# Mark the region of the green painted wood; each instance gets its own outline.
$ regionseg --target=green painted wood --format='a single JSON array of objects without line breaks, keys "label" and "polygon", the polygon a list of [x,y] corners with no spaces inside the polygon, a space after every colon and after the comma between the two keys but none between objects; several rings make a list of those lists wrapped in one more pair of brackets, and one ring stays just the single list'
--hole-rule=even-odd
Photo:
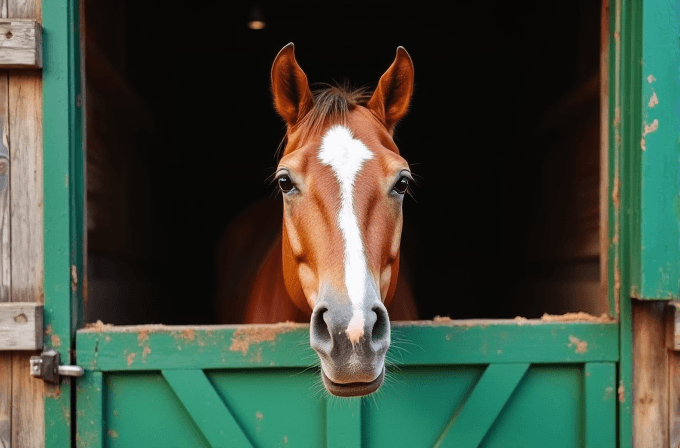
[{"label": "green painted wood", "polygon": [[362,444],[362,400],[358,398],[344,399],[336,399],[328,396],[326,410],[327,442],[326,448],[361,448]]},{"label": "green painted wood", "polygon": [[202,370],[170,370],[162,372],[163,376],[182,403],[189,414],[200,429],[212,448],[225,447],[236,447],[253,448],[253,446],[243,432],[227,407],[219,396]]},{"label": "green painted wood", "polygon": [[[680,36],[680,4],[675,0],[645,0],[631,4],[632,11],[640,13],[631,15],[631,29],[637,33],[632,36],[633,54],[640,52],[642,64],[637,64],[632,75],[638,77],[631,87],[639,98],[639,106],[634,109],[631,126],[636,128],[641,143],[629,150],[639,153],[639,162],[640,192],[635,205],[640,218],[634,223],[639,226],[634,256],[632,296],[642,299],[680,299],[680,49],[678,43]],[[631,64],[641,59],[631,59]]]},{"label": "green painted wood", "polygon": [[[77,0],[47,1],[42,4],[43,30],[43,96],[44,224],[44,326],[51,331],[44,341],[45,349],[52,348],[60,352],[62,363],[75,362],[72,358],[78,314],[72,311],[79,309],[82,299],[80,286],[74,292],[71,287],[71,266],[75,264],[82,273],[82,225],[83,217],[82,134],[81,130],[82,112],[78,104],[80,93],[80,45]],[[66,379],[61,382],[57,393],[53,392],[45,395],[45,447],[50,448],[62,448],[72,446],[72,380]],[[60,344],[52,347],[52,341],[59,340]]]},{"label": "green painted wood", "polygon": [[435,443],[434,448],[446,447],[473,448],[478,447],[529,368],[529,363],[522,364],[493,364],[489,365],[471,393],[469,397],[453,415]]},{"label": "green painted wood", "polygon": [[616,365],[612,363],[586,363],[585,368],[585,388],[584,392],[585,404],[585,448],[614,448],[616,444],[616,400],[617,396],[616,385]]},{"label": "green painted wood", "polygon": [[[293,327],[269,326],[246,327],[230,326],[181,327],[115,327],[104,331],[82,330],[78,332],[78,363],[88,369],[105,371],[269,367],[306,367],[318,361],[316,355],[309,346],[308,326],[300,324]],[[526,362],[537,363],[576,363],[618,360],[618,326],[614,324],[582,323],[518,323],[514,321],[485,321],[477,326],[469,323],[444,324],[394,325],[393,333],[399,335],[399,342],[393,342],[387,359],[394,364],[417,365],[510,363]],[[249,331],[251,336],[243,336]]]},{"label": "green painted wood", "polygon": [[631,295],[639,293],[641,265],[640,224],[639,204],[642,186],[640,170],[642,153],[641,142],[641,109],[642,57],[641,52],[642,30],[642,1],[627,0],[622,2],[610,2],[614,28],[611,36],[612,54],[610,70],[616,79],[609,96],[615,101],[616,108],[611,109],[610,158],[610,212],[609,219],[611,248],[609,263],[609,294],[616,302],[619,313],[620,331],[620,363],[618,367],[617,389],[618,395],[618,443],[620,448],[632,448],[632,377],[633,373],[632,356],[632,314]]},{"label": "green painted wood", "polygon": [[76,422],[78,430],[76,441],[77,448],[104,448],[104,438],[103,436],[105,423],[103,414],[104,408],[103,395],[104,391],[103,376],[102,372],[95,372],[87,371],[84,376],[77,380],[76,407]]}]

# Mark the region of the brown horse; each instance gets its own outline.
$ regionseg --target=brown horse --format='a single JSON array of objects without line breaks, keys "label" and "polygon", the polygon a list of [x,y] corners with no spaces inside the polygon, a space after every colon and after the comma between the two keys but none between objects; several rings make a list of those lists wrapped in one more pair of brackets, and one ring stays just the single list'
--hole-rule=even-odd
[{"label": "brown horse", "polygon": [[[273,232],[265,211],[269,205],[258,205],[230,231],[221,246],[242,248],[219,263],[220,277],[226,276],[220,287],[221,302],[232,310],[223,313],[223,321],[261,323],[289,320],[310,322],[310,344],[320,357],[322,381],[329,393],[340,396],[359,396],[375,392],[384,380],[386,353],[390,345],[390,323],[387,306],[401,319],[416,318],[415,307],[409,294],[397,294],[402,218],[402,203],[412,178],[408,164],[400,155],[392,137],[395,124],[406,114],[413,89],[413,64],[407,52],[400,46],[395,59],[370,97],[362,92],[333,87],[312,94],[305,74],[296,61],[292,42],[279,51],[272,68],[272,88],[276,110],[287,123],[286,144],[275,174],[275,180],[283,196],[283,227]],[[250,267],[262,251],[266,256],[250,279],[244,278],[237,265]],[[233,285],[247,283],[247,294],[239,293]],[[245,303],[227,299],[239,296],[248,297]]]}]

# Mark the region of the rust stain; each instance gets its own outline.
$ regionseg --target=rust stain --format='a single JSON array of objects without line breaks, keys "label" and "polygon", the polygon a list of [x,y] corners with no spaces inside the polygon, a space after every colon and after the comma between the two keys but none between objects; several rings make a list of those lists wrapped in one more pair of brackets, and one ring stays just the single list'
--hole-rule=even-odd
[{"label": "rust stain", "polygon": [[85,329],[89,330],[93,330],[97,332],[102,332],[110,329],[115,325],[111,324],[106,324],[101,321],[102,320],[98,320],[94,323],[90,323],[85,325]]},{"label": "rust stain", "polygon": [[78,281],[77,268],[75,265],[71,265],[71,271],[70,269],[71,277],[71,285],[72,291],[76,291],[77,289]]},{"label": "rust stain", "polygon": [[653,92],[648,104],[649,108],[654,108],[657,104],[658,106],[659,102],[657,94],[654,92]]},{"label": "rust stain", "polygon": [[152,352],[151,348],[147,346],[145,346],[142,352],[142,358],[144,362],[146,358]]},{"label": "rust stain", "polygon": [[61,345],[61,340],[59,336],[55,334],[54,334],[52,335],[51,336],[51,345],[54,347],[60,347]]},{"label": "rust stain", "polygon": [[149,337],[149,330],[147,329],[143,329],[139,331],[138,336],[138,345],[142,345],[144,342],[148,341]]},{"label": "rust stain", "polygon": [[132,352],[134,353],[130,353],[127,357],[127,366],[130,367],[133,363],[136,356],[136,353]]},{"label": "rust stain", "polygon": [[620,208],[620,181],[618,176],[617,175],[614,179],[613,189],[612,194],[612,199],[614,204],[616,208]]},{"label": "rust stain", "polygon": [[650,125],[649,123],[649,125],[645,123],[640,145],[641,145],[641,150],[646,151],[646,138],[645,140],[646,135],[650,134],[657,131],[659,126],[659,122],[658,119],[654,119]]},{"label": "rust stain", "polygon": [[449,316],[438,316],[438,315],[433,318],[433,322],[440,323],[448,323],[453,322],[453,318],[452,320]]},{"label": "rust stain", "polygon": [[50,325],[48,325],[45,330],[45,335],[51,335],[53,332],[52,326]]},{"label": "rust stain", "polygon": [[195,330],[193,329],[186,329],[181,332],[181,338],[186,340],[189,341],[193,341],[196,337]]},{"label": "rust stain", "polygon": [[614,320],[605,313],[601,314],[600,316],[596,316],[583,312],[573,312],[560,315],[556,315],[544,314],[541,318],[542,321],[551,322],[591,322],[606,323],[611,322]]},{"label": "rust stain", "polygon": [[625,401],[625,388],[622,381],[621,381],[619,386],[617,390],[619,402],[622,403],[626,402]]},{"label": "rust stain", "polygon": [[614,111],[614,118],[613,125],[614,127],[618,127],[620,125],[621,121],[621,112],[620,107],[616,107]]},{"label": "rust stain", "polygon": [[659,122],[658,119],[654,119],[650,125],[645,124],[644,127],[643,136],[645,136],[649,134],[657,131],[659,126]]},{"label": "rust stain", "polygon": [[14,322],[19,323],[25,323],[28,321],[27,317],[24,313],[20,313],[13,318]]},{"label": "rust stain", "polygon": [[246,356],[251,344],[259,344],[263,342],[269,342],[274,341],[279,334],[289,332],[297,328],[297,324],[290,322],[285,322],[274,325],[239,327],[234,333],[232,339],[232,343],[230,347],[230,351],[240,352]]},{"label": "rust stain", "polygon": [[620,310],[620,296],[621,284],[620,273],[618,267],[618,262],[614,272],[614,290],[616,309],[616,315],[619,316]]},{"label": "rust stain", "polygon": [[118,438],[118,433],[114,430],[108,430],[107,433],[111,438]]},{"label": "rust stain", "polygon": [[51,384],[45,383],[45,395],[48,397],[56,399],[60,398],[61,394],[61,389],[59,385],[55,384]]},{"label": "rust stain", "polygon": [[569,342],[568,347],[575,347],[575,353],[579,354],[583,354],[587,352],[588,350],[588,343],[570,334],[569,338],[570,344]]}]

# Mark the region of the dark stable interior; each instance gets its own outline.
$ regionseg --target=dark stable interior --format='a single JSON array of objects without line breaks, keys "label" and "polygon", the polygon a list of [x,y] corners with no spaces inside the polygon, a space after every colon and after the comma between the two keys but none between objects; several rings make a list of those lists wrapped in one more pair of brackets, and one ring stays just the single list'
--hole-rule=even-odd
[{"label": "dark stable interior", "polygon": [[[275,114],[270,91],[270,67],[279,49],[292,40],[297,58],[312,84],[349,81],[352,86],[374,86],[393,60],[397,46],[405,46],[414,61],[416,86],[409,114],[397,127],[395,140],[418,180],[413,199],[405,199],[402,254],[421,318],[508,318],[583,311],[599,315],[607,310],[600,279],[600,3],[596,1],[520,2],[366,2],[362,1],[198,2],[190,9],[176,1],[84,1],[86,72],[88,274],[86,320],[115,323],[218,324],[215,312],[216,245],[228,224],[253,202],[276,193],[267,178],[276,168],[275,154],[284,134],[283,121]],[[247,28],[253,8],[258,6],[267,26],[260,31]]]}]

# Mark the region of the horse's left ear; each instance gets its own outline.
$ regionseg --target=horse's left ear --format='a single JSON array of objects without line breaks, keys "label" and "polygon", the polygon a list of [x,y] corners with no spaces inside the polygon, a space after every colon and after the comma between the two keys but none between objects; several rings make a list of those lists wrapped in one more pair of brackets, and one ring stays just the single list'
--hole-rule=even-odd
[{"label": "horse's left ear", "polygon": [[271,73],[272,83],[272,89],[274,98],[275,106],[279,114],[285,119],[289,126],[293,126],[302,119],[305,114],[311,109],[313,101],[307,78],[305,74],[298,64],[295,58],[293,43],[289,43],[279,52],[274,62]]},{"label": "horse's left ear", "polygon": [[397,50],[396,58],[392,64],[382,76],[376,89],[368,104],[368,108],[378,115],[382,120],[391,132],[394,126],[407,112],[413,90],[414,76],[414,70],[412,61],[406,50],[400,46]]}]

